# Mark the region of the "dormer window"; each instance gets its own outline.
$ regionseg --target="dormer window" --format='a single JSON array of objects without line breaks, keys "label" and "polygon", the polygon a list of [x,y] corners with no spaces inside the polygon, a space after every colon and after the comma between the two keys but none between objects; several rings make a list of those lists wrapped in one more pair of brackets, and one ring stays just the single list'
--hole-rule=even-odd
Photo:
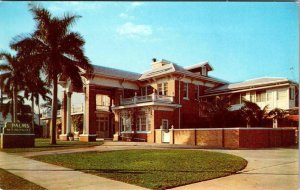
[{"label": "dormer window", "polygon": [[202,69],[202,74],[203,76],[207,76],[207,71],[205,66],[203,66]]}]

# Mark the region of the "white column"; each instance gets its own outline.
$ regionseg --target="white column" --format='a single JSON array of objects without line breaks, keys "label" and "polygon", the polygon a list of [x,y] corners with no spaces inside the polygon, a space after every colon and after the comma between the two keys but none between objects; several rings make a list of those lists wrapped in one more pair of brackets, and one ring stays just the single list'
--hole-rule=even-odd
[{"label": "white column", "polygon": [[83,134],[87,134],[86,131],[86,115],[87,117],[86,112],[86,103],[87,99],[86,88],[84,88],[84,96],[83,111]]},{"label": "white column", "polygon": [[66,134],[70,133],[71,131],[71,98],[72,92],[67,92],[67,112],[66,125],[67,123],[66,130]]}]

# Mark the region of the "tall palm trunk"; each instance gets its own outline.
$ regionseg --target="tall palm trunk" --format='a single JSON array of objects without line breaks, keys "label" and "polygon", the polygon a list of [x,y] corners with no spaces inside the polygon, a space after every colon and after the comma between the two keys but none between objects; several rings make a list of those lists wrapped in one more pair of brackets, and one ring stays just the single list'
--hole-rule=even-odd
[{"label": "tall palm trunk", "polygon": [[38,125],[41,126],[40,123],[40,103],[39,98],[40,98],[38,95],[37,100],[38,114]]},{"label": "tall palm trunk", "polygon": [[16,122],[17,120],[17,94],[15,85],[14,84],[13,91],[13,122]]},{"label": "tall palm trunk", "polygon": [[0,87],[1,95],[1,100],[0,105],[1,103],[0,107],[1,105],[0,110],[2,113],[3,105],[3,94],[2,87]]},{"label": "tall palm trunk", "polygon": [[58,82],[57,75],[54,75],[53,82],[53,89],[52,106],[52,115],[51,132],[51,142],[49,143],[53,144],[56,144],[56,128],[57,112],[57,88]]},{"label": "tall palm trunk", "polygon": [[34,98],[33,94],[31,94],[31,98],[32,108],[32,129],[34,129]]}]

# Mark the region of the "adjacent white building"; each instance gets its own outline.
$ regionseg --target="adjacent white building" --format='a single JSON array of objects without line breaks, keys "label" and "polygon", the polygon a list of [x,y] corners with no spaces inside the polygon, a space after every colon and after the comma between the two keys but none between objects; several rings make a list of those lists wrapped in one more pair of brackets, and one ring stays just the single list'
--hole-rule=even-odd
[{"label": "adjacent white building", "polygon": [[204,96],[200,96],[203,98],[206,98],[225,95],[230,95],[231,97],[232,110],[238,109],[243,105],[242,102],[243,99],[256,103],[262,109],[266,106],[268,106],[268,110],[271,110],[275,108],[280,108],[285,110],[293,108],[298,106],[298,97],[297,93],[298,88],[298,84],[286,78],[281,78],[266,77],[262,78],[253,79],[238,83],[233,83],[220,86],[215,88],[207,89]]}]

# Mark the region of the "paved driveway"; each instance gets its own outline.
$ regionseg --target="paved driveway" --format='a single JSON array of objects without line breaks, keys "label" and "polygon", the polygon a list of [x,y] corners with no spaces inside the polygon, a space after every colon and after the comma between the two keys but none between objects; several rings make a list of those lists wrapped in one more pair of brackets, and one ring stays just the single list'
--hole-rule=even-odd
[{"label": "paved driveway", "polygon": [[298,149],[289,149],[279,148],[277,149],[271,149],[249,150],[211,150],[214,151],[232,154],[245,158],[248,162],[247,167],[239,174],[207,181],[197,183],[185,186],[174,188],[174,190],[197,190],[201,189],[208,190],[273,190],[294,190],[298,189]]},{"label": "paved driveway", "polygon": [[[298,189],[298,149],[279,148],[275,149],[242,150],[206,150],[209,151],[214,151],[237,155],[244,158],[249,162],[246,168],[238,174],[193,184],[174,188],[177,190],[233,190],[272,190],[294,190]],[[23,156],[31,156],[45,154],[53,154],[66,153],[90,151],[106,151],[130,149],[160,149],[162,148],[167,149],[171,148],[176,149],[194,149],[194,146],[170,145],[163,144],[163,145],[147,143],[138,143],[116,142],[108,142],[103,145],[89,148],[49,151],[44,152],[28,153],[23,154]],[[0,166],[10,171],[7,164],[2,161],[13,161],[13,159],[7,159],[1,160],[1,151],[0,154]],[[30,179],[28,173],[22,175],[18,172],[12,171],[10,172],[35,182],[34,180]],[[97,186],[97,189],[109,189],[108,186]],[[81,178],[80,180],[82,184],[90,182],[87,181],[83,182],[85,178]],[[97,176],[93,176],[94,180],[97,180]],[[119,183],[121,188],[121,182],[112,183],[114,184]],[[132,189],[139,188],[131,186]],[[195,149],[195,151],[201,150],[203,149]],[[65,185],[68,183],[63,183],[61,184]],[[29,162],[31,160],[25,159]],[[36,163],[38,161],[31,161]],[[79,175],[77,173],[73,175]],[[89,174],[83,174],[88,176]]]}]

